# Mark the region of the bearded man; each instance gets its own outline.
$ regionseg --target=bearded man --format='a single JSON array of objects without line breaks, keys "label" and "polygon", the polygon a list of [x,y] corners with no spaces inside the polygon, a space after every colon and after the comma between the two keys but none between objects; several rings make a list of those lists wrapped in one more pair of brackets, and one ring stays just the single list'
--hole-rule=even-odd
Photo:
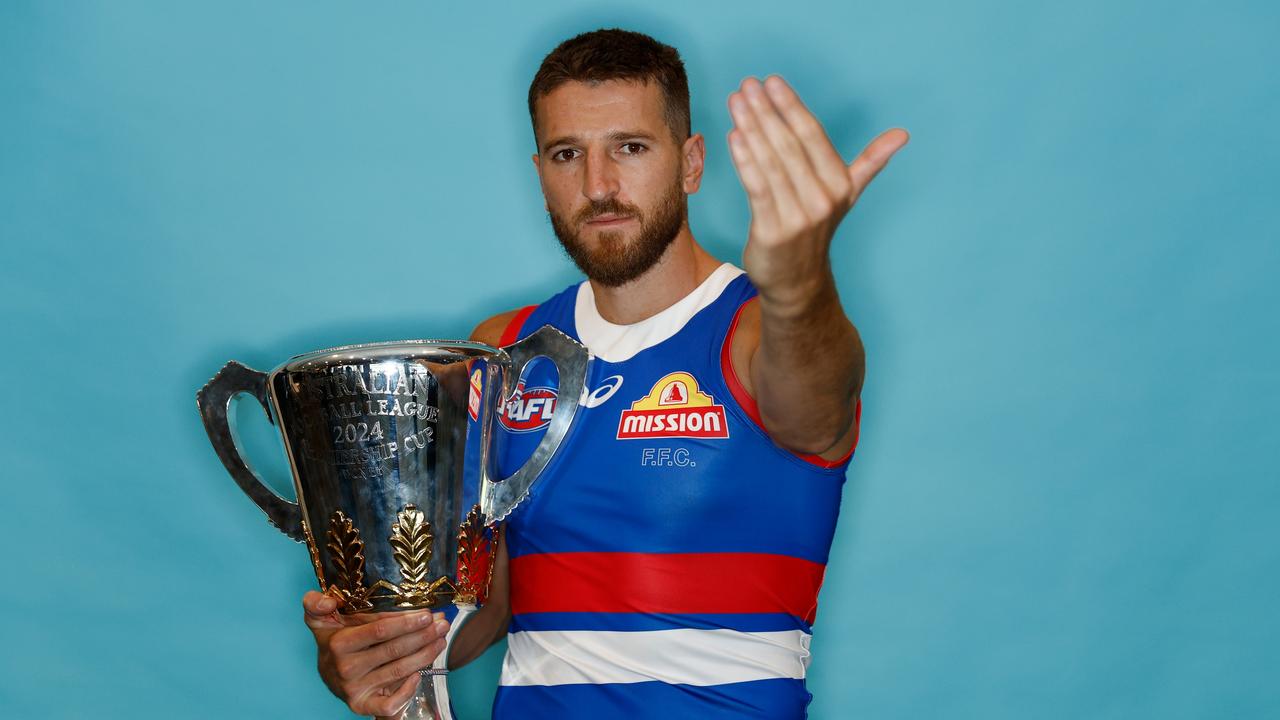
[{"label": "bearded man", "polygon": [[[644,35],[616,29],[585,33],[564,42],[545,58],[528,92],[536,149],[532,158],[555,234],[587,279],[542,302],[480,322],[472,339],[504,346],[549,323],[586,345],[593,355],[586,398],[573,429],[533,490],[502,527],[489,600],[459,631],[449,650],[449,667],[460,667],[505,635],[509,641],[493,713],[494,718],[800,718],[811,698],[804,685],[817,600],[833,535],[845,473],[858,438],[865,356],[858,333],[841,308],[827,252],[836,228],[869,183],[907,141],[905,130],[889,129],[846,166],[819,123],[780,77],[747,78],[727,101],[734,125],[727,142],[749,200],[752,218],[740,268],[714,258],[695,240],[687,219],[687,196],[699,190],[704,166],[704,137],[691,131],[687,79],[677,51]],[[447,621],[427,613],[340,617],[333,599],[313,591],[304,597],[306,620],[317,640],[320,672],[328,687],[358,713],[394,716],[411,697],[419,675],[444,650]],[[506,419],[508,464],[523,461],[540,429]],[[525,385],[554,386],[554,378],[528,378]]]}]

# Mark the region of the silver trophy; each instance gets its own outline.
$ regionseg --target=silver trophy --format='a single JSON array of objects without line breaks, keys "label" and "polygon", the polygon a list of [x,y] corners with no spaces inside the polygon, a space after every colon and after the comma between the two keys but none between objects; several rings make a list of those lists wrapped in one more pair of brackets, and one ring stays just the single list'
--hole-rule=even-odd
[{"label": "silver trophy", "polygon": [[[296,356],[267,374],[230,361],[197,395],[197,403],[212,445],[234,480],[284,534],[307,545],[321,589],[338,600],[342,613],[442,608],[452,602],[458,611],[447,636],[447,647],[424,676],[402,717],[451,720],[445,663],[455,635],[488,592],[496,543],[496,525],[520,503],[559,447],[576,412],[586,376],[588,353],[582,345],[547,325],[521,341],[502,349],[467,341],[412,341],[345,346]],[[494,422],[512,396],[525,366],[540,356],[555,363],[559,378],[558,401],[545,435],[526,463],[507,479],[495,474]],[[228,413],[230,400],[243,392],[257,398],[280,431],[291,466],[298,503],[285,500],[266,487],[237,450]],[[466,488],[463,475],[469,459],[479,487]]]}]

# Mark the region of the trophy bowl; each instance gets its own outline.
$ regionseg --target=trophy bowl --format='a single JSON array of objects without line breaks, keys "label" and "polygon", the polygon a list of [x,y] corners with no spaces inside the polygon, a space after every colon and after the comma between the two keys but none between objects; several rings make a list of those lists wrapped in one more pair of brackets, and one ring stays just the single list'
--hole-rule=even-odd
[{"label": "trophy bowl", "polygon": [[[197,404],[212,445],[233,479],[282,533],[307,545],[320,589],[338,600],[340,613],[443,609],[452,604],[457,610],[442,652],[402,716],[451,720],[444,666],[456,632],[487,595],[496,545],[496,527],[525,497],[567,433],[581,397],[589,357],[583,346],[548,325],[505,349],[467,341],[416,340],[344,346],[297,355],[266,374],[231,361],[197,394]],[[545,436],[524,465],[507,478],[495,477],[494,422],[507,404],[526,365],[541,357],[555,363],[559,377],[558,400]],[[228,403],[242,392],[256,398],[280,432],[292,472],[298,502],[287,501],[268,488],[241,455],[235,441]]]}]

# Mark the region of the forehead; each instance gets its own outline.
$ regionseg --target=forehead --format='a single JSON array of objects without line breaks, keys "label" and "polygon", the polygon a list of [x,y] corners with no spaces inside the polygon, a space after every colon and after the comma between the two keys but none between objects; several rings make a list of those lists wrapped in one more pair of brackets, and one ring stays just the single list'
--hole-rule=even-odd
[{"label": "forehead", "polygon": [[656,83],[618,80],[595,82],[570,81],[562,84],[546,95],[537,100],[538,142],[566,136],[584,138],[621,131],[643,131],[658,138],[667,135],[664,113],[664,99],[660,88]]}]

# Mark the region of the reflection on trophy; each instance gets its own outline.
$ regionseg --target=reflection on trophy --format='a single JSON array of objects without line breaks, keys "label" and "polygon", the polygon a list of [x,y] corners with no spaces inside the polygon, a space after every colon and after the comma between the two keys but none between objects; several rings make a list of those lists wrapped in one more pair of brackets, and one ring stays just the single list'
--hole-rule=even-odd
[{"label": "reflection on trophy", "polygon": [[[452,602],[458,610],[447,637],[447,645],[488,592],[494,554],[496,525],[518,505],[552,457],[569,428],[582,393],[588,358],[586,348],[549,326],[504,349],[467,341],[414,341],[346,346],[299,355],[266,374],[230,361],[196,396],[211,443],[235,481],[283,533],[307,545],[321,589],[338,600],[342,613],[441,608]],[[546,434],[527,462],[507,479],[495,477],[494,426],[526,365],[539,357],[555,363],[559,377],[558,402]],[[292,468],[297,504],[277,496],[250,469],[236,447],[228,414],[229,401],[242,392],[257,398],[280,431]],[[447,646],[419,686],[404,716],[451,720],[446,681]]]}]

